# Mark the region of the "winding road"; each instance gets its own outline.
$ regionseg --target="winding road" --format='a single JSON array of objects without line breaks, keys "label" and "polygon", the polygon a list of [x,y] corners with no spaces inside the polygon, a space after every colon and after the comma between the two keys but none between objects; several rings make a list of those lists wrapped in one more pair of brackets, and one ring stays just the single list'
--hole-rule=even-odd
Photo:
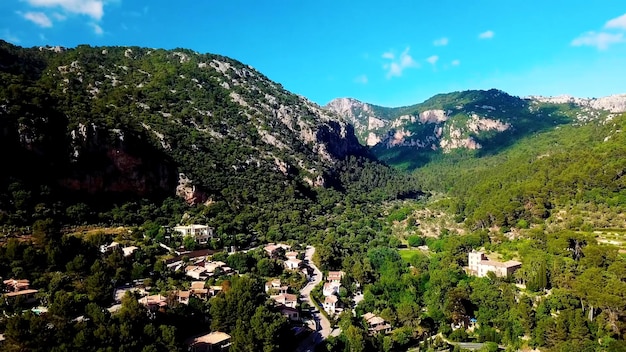
[{"label": "winding road", "polygon": [[313,270],[313,274],[308,283],[300,291],[300,297],[312,307],[312,314],[315,325],[315,331],[304,340],[301,343],[295,351],[300,352],[309,352],[315,350],[315,346],[331,335],[335,336],[339,335],[340,331],[339,329],[333,330],[328,319],[322,313],[318,311],[310,296],[312,289],[322,281],[323,275],[313,262],[312,259],[315,249],[313,246],[307,246],[305,253],[305,261]]}]

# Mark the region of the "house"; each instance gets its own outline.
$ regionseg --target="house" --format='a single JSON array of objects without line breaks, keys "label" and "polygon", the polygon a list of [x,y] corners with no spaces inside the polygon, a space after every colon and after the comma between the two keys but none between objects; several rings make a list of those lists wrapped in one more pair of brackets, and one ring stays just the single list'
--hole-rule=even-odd
[{"label": "house", "polygon": [[155,295],[151,295],[143,297],[138,300],[139,303],[145,306],[150,310],[152,311],[167,307],[168,306],[167,301],[167,297],[159,294]]},{"label": "house", "polygon": [[343,271],[329,271],[327,277],[327,281],[330,282],[340,283],[341,280],[345,274]]},{"label": "house", "polygon": [[39,291],[35,289],[30,289],[30,284],[29,280],[23,279],[15,279],[11,279],[5,280],[3,282],[5,286],[5,291],[9,291],[3,295],[6,301],[19,297],[25,300],[26,303],[31,303],[35,302],[35,295]]},{"label": "house", "polygon": [[206,282],[204,281],[193,281],[191,284],[190,288],[193,292],[193,290],[204,289],[205,287]]},{"label": "house", "polygon": [[21,297],[25,302],[26,303],[32,303],[36,301],[35,295],[39,291],[35,289],[25,289],[23,290],[15,291],[6,293],[3,295],[6,301],[13,299],[17,297]]},{"label": "house", "polygon": [[176,293],[176,297],[179,303],[187,305],[189,304],[189,300],[191,293],[191,291],[177,291]]},{"label": "house", "polygon": [[137,294],[141,296],[146,295],[147,295],[145,288],[128,285],[117,287],[114,290],[113,297],[115,302],[117,303],[121,303],[122,299],[126,294],[126,292],[136,293]]},{"label": "house", "polygon": [[231,336],[223,332],[216,331],[210,333],[190,338],[185,341],[185,343],[188,347],[188,351],[193,352],[217,352],[226,351],[229,349],[231,342]]},{"label": "house", "polygon": [[265,290],[266,294],[270,289],[278,289],[281,285],[281,280],[279,279],[274,279],[265,283]]},{"label": "house", "polygon": [[138,248],[139,247],[133,246],[129,246],[127,247],[123,247],[122,249],[124,257],[127,257],[132,255]]},{"label": "house", "polygon": [[486,277],[488,272],[492,272],[499,277],[506,277],[510,276],[521,267],[522,263],[517,261],[512,261],[502,262],[488,259],[484,253],[480,251],[473,251],[468,253],[468,270],[469,274],[481,277]]},{"label": "house", "polygon": [[120,249],[121,248],[119,243],[117,242],[113,242],[107,245],[101,245],[100,248],[100,252],[104,254],[113,252]]},{"label": "house", "polygon": [[221,286],[210,286],[209,289],[209,293],[213,296],[217,295],[219,292],[223,291],[223,287]]},{"label": "house", "polygon": [[297,270],[300,266],[302,263],[302,261],[298,259],[289,259],[284,262],[286,268],[292,270]]},{"label": "house", "polygon": [[299,313],[297,309],[285,306],[281,306],[280,309],[281,314],[282,314],[288,319],[291,321],[299,321],[300,317]]},{"label": "house", "polygon": [[201,225],[193,224],[191,225],[185,225],[187,226],[180,225],[174,227],[174,231],[179,233],[182,237],[190,236],[194,238],[197,243],[202,244],[206,244],[211,237],[213,237],[214,232],[213,228],[206,225]]},{"label": "house", "polygon": [[340,286],[340,284],[336,282],[326,282],[323,286],[323,294],[324,296],[328,296],[338,294]]},{"label": "house", "polygon": [[337,296],[331,295],[330,296],[326,296],[323,305],[323,309],[329,314],[335,314],[337,306],[338,300]]},{"label": "house", "polygon": [[185,267],[185,275],[186,275],[193,278],[197,280],[203,280],[207,279],[209,275],[208,274],[206,268],[202,266],[188,265],[190,266]]},{"label": "house", "polygon": [[290,252],[286,252],[285,255],[287,259],[299,259],[296,257],[300,254],[298,252],[294,251],[288,251]]},{"label": "house", "polygon": [[283,286],[280,280],[281,279],[274,279],[265,283],[265,291],[266,293],[270,291],[271,290],[274,292],[278,292],[278,294],[280,294],[287,293],[288,289],[288,286]]},{"label": "house", "polygon": [[377,334],[382,332],[386,334],[391,332],[391,325],[382,318],[373,314],[369,312],[361,316],[366,322],[368,326],[368,332],[373,335],[373,334]]},{"label": "house", "polygon": [[293,294],[284,293],[278,295],[270,296],[271,300],[272,299],[279,304],[292,308],[296,308],[298,301],[297,296]]},{"label": "house", "polygon": [[209,296],[209,291],[205,286],[205,282],[203,281],[192,281],[190,289],[191,295],[200,299],[206,300]]},{"label": "house", "polygon": [[291,248],[290,246],[285,244],[281,244],[269,243],[263,248],[270,257],[275,257],[277,254],[278,249],[282,249],[286,251],[290,249]]},{"label": "house", "polygon": [[15,292],[29,289],[30,282],[26,279],[16,279],[10,278],[12,279],[4,280],[3,282],[5,286],[7,291],[10,291]]},{"label": "house", "polygon": [[[229,268],[227,269],[231,269],[226,266],[226,263],[219,261],[214,261],[209,262],[205,262],[204,264],[204,268],[206,272],[212,275],[215,274],[215,270],[220,269]],[[226,270],[221,270],[224,271]]]}]

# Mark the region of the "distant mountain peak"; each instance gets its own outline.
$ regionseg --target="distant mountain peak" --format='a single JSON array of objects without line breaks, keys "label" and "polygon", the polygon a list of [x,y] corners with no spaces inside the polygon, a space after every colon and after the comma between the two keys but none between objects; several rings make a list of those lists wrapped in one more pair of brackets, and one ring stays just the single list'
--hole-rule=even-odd
[{"label": "distant mountain peak", "polygon": [[376,155],[386,161],[397,160],[407,160],[397,156],[404,153],[408,159],[416,158],[417,154],[448,153],[458,149],[474,150],[481,149],[496,149],[509,144],[527,134],[551,129],[561,124],[572,123],[589,123],[609,116],[608,113],[626,112],[626,94],[620,94],[599,98],[577,98],[569,96],[548,97],[534,96],[522,98],[511,95],[499,89],[471,90],[438,94],[418,104],[395,108],[385,108],[348,98],[335,99],[325,107],[353,125],[361,143],[371,147]]}]

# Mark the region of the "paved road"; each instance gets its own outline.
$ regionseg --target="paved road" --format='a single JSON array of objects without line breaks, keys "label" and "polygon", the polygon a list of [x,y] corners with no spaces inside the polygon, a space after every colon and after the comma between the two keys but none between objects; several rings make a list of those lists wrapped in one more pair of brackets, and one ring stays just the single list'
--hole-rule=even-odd
[{"label": "paved road", "polygon": [[[315,308],[312,314],[315,325],[315,331],[301,343],[296,350],[298,352],[305,352],[314,351],[315,346],[332,334],[336,336],[340,333],[339,329],[332,330],[329,320]],[[315,307],[310,296],[310,293],[313,288],[322,281],[322,273],[315,265],[312,260],[315,248],[311,246],[307,246],[305,253],[305,261],[313,270],[313,275],[305,287],[300,290],[300,297],[307,302],[310,307]]]}]

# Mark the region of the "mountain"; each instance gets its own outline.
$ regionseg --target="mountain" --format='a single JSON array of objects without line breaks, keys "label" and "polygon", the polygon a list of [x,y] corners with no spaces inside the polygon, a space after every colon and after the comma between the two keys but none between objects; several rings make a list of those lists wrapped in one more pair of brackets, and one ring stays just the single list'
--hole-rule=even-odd
[{"label": "mountain", "polygon": [[199,53],[184,49],[166,50],[135,47],[94,47],[83,45],[73,48],[51,47],[22,48],[0,41],[0,141],[2,170],[0,176],[0,214],[31,212],[38,203],[55,204],[54,199],[70,204],[77,203],[98,207],[135,199],[163,199],[177,194],[191,204],[218,202],[233,210],[254,204],[257,209],[290,203],[296,198],[313,202],[318,188],[346,189],[340,174],[350,162],[377,168],[385,167],[368,159],[366,150],[359,144],[352,127],[303,97],[292,94],[251,67],[223,56]]},{"label": "mountain", "polygon": [[550,130],[558,125],[569,124],[579,124],[608,117],[613,113],[626,111],[626,94],[596,99],[583,99],[564,96],[552,98],[536,96],[524,98],[513,96],[499,90],[473,90],[436,95],[422,103],[398,108],[387,108],[360,102],[354,99],[344,98],[333,100],[325,107],[353,125],[361,142],[371,147],[375,155],[393,165],[411,169],[422,165],[436,155],[446,154],[456,151],[474,151],[480,155],[493,153],[512,144],[521,137],[542,131]]},{"label": "mountain", "polygon": [[[499,226],[504,228],[543,224],[550,226],[565,226],[571,229],[618,228],[625,226],[621,215],[626,205],[626,164],[624,157],[626,150],[623,132],[626,125],[626,94],[589,99],[566,96],[554,97],[533,96],[521,98],[497,90],[457,92],[437,95],[420,104],[392,109],[369,105],[352,99],[336,99],[326,107],[354,125],[361,138],[367,134],[373,152],[391,165],[412,170],[421,187],[448,196],[449,211],[472,229]],[[376,126],[366,121],[384,121]]]}]

